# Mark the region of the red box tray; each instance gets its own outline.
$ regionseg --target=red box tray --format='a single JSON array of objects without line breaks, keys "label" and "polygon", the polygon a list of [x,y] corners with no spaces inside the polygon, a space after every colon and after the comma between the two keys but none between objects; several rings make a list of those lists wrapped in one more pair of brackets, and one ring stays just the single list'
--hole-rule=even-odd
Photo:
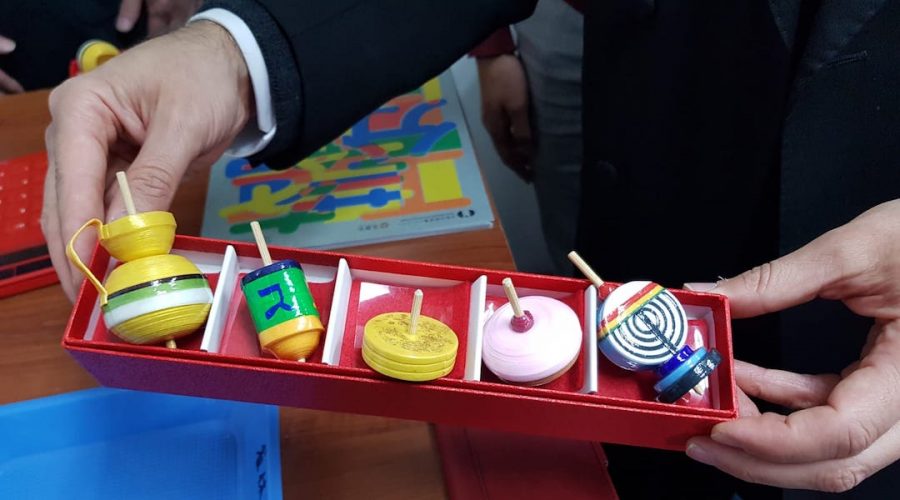
[{"label": "red box tray", "polygon": [[[598,353],[594,334],[598,291],[586,280],[276,247],[270,248],[273,259],[294,259],[302,264],[327,332],[319,348],[305,364],[262,355],[239,286],[239,276],[261,265],[256,245],[177,235],[173,251],[192,259],[209,278],[216,296],[205,330],[179,341],[179,349],[127,344],[107,331],[100,316],[97,291],[87,283],[81,289],[62,342],[65,349],[104,386],[390,417],[543,436],[681,450],[690,436],[708,434],[713,425],[737,417],[730,321],[727,299],[719,295],[672,290],[689,315],[693,340],[718,349],[724,359],[710,378],[706,396],[669,404],[654,401],[651,375],[621,370]],[[576,364],[555,382],[538,388],[503,384],[481,364],[481,325],[491,308],[504,302],[500,285],[505,277],[513,278],[520,296],[536,294],[551,296],[569,304],[583,322],[584,346]],[[387,378],[368,368],[359,355],[364,322],[375,314],[406,308],[414,288],[424,289],[423,313],[449,324],[459,336],[460,348],[454,368],[446,377],[427,383],[410,383]],[[99,245],[89,267],[99,277],[105,277],[116,264]],[[599,291],[601,300],[616,284]]]}]

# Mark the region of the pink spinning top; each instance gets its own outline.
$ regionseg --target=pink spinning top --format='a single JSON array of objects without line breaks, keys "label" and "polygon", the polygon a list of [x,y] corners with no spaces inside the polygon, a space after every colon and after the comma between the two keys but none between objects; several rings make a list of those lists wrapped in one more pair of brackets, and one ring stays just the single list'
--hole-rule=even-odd
[{"label": "pink spinning top", "polygon": [[546,384],[556,379],[573,365],[579,354],[582,343],[582,331],[579,319],[572,309],[561,301],[547,297],[530,296],[517,299],[524,316],[516,317],[513,306],[508,303],[497,309],[485,324],[483,346],[483,361],[488,368],[501,379],[507,382],[534,386]]}]

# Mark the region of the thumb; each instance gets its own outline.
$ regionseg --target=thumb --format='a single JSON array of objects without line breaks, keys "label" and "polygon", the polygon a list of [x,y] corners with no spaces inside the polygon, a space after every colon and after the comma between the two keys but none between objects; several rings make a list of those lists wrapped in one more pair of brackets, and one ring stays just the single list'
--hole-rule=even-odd
[{"label": "thumb", "polygon": [[812,300],[818,296],[824,288],[841,277],[840,275],[845,266],[838,265],[835,245],[841,245],[829,237],[822,237],[792,253],[756,267],[735,277],[718,282],[714,288],[708,291],[728,296],[734,318],[752,317],[783,310]]},{"label": "thumb", "polygon": [[[132,164],[126,171],[126,175],[136,211],[143,212],[161,210],[168,210],[177,189],[188,167],[196,158],[197,154],[179,134],[180,127],[172,126],[164,120],[157,120],[150,130],[140,151]],[[120,190],[114,189],[107,211],[107,221],[115,220],[127,214],[123,196]]]}]

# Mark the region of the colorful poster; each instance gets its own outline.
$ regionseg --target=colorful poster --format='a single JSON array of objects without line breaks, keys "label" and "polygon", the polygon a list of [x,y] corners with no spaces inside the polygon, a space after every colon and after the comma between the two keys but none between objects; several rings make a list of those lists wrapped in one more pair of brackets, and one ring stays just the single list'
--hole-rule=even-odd
[{"label": "colorful poster", "polygon": [[493,216],[451,75],[448,71],[415,90],[392,99],[353,126],[338,138],[292,167],[284,170],[273,170],[264,165],[254,168],[241,158],[224,158],[215,164],[211,173],[202,235],[216,238],[253,241],[249,222],[258,219],[269,244],[326,249],[492,227]]}]

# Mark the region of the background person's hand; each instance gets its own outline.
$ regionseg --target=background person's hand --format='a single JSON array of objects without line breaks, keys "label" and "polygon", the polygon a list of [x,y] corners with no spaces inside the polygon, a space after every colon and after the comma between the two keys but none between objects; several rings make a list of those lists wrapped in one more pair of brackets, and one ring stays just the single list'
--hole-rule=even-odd
[{"label": "background person's hand", "polygon": [[[115,180],[115,171],[126,170],[137,211],[167,210],[182,177],[189,165],[209,166],[224,153],[250,117],[250,82],[243,57],[227,31],[213,23],[201,21],[168,35],[153,39],[121,54],[93,71],[69,80],[53,91],[50,97],[51,122],[46,134],[49,164],[41,223],[53,263],[67,296],[73,300],[83,276],[66,258],[65,245],[79,227],[92,217],[108,221],[125,215],[124,203]],[[75,249],[84,261],[90,256],[97,240],[87,232],[79,238]]]},{"label": "background person's hand", "polygon": [[532,136],[529,115],[529,97],[527,79],[521,62],[515,55],[506,54],[498,56],[477,59],[482,106],[482,120],[502,161],[528,183],[533,179],[533,173],[529,165],[533,149]]},{"label": "background person's hand", "polygon": [[[729,296],[734,318],[750,317],[785,309],[818,298],[841,300],[855,313],[876,319],[858,361],[838,375],[807,375],[765,369],[739,361],[736,366],[736,381],[741,390],[741,418],[715,426],[710,437],[696,437],[689,442],[687,455],[747,481],[794,489],[808,489],[836,492],[847,491],[900,457],[900,285],[900,199],[873,208],[847,224],[829,232],[791,254],[720,283],[711,291]],[[747,395],[798,410],[786,416],[774,413],[761,414]],[[862,335],[866,332],[840,332],[845,335]],[[813,338],[818,332],[803,332]]]},{"label": "background person's hand", "polygon": [[130,32],[141,15],[141,7],[145,2],[147,7],[147,33],[150,38],[161,35],[183,26],[187,21],[202,5],[202,0],[122,0],[116,24],[117,30],[124,33]]},{"label": "background person's hand", "polygon": [[[0,70],[0,95],[7,94],[20,93],[24,91],[23,87],[14,79],[2,70]],[[16,45],[14,41],[0,35],[0,55],[8,54],[15,50]]]}]

